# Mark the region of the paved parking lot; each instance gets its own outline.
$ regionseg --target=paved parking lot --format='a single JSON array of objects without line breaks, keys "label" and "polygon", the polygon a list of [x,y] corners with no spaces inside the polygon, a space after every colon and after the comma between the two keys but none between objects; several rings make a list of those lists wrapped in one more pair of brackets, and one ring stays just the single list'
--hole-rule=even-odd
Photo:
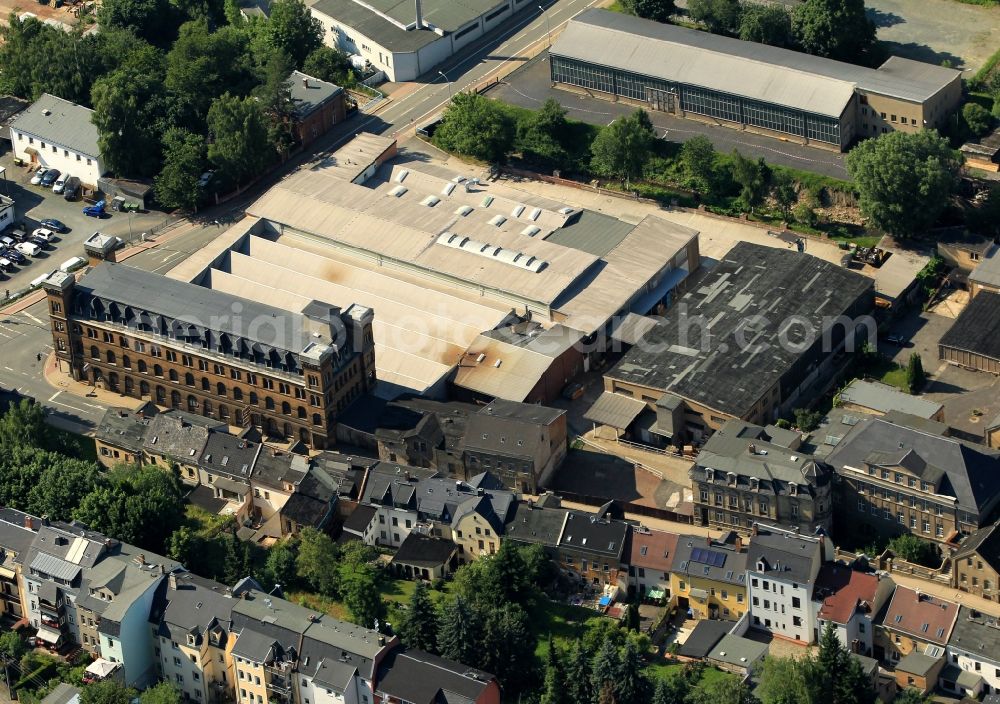
[{"label": "paved parking lot", "polygon": [[82,207],[87,204],[82,201],[68,202],[62,196],[40,186],[34,186],[29,183],[31,175],[26,168],[15,166],[9,150],[0,155],[0,165],[6,169],[5,180],[0,185],[0,191],[14,200],[18,220],[24,221],[29,233],[38,226],[38,221],[48,218],[58,219],[70,228],[68,232],[57,236],[51,247],[10,271],[0,274],[0,297],[5,289],[12,293],[27,287],[31,281],[47,271],[51,271],[70,258],[83,255],[82,241],[97,231],[115,235],[128,242],[130,238],[138,239],[142,232],[164,222],[166,216],[161,213],[132,214],[114,213],[99,220],[82,215]]},{"label": "paved parking lot", "polygon": [[[659,134],[672,141],[683,142],[697,135],[704,135],[712,141],[718,151],[729,152],[738,148],[742,153],[755,157],[763,157],[769,162],[842,179],[847,178],[843,154],[836,153],[726,127],[710,125],[693,120],[678,118],[662,112],[650,111],[649,115]],[[586,96],[551,87],[548,56],[546,52],[507,77],[500,85],[486,93],[488,97],[535,110],[549,98],[554,98],[567,109],[569,118],[604,125],[635,110],[634,106]]]}]

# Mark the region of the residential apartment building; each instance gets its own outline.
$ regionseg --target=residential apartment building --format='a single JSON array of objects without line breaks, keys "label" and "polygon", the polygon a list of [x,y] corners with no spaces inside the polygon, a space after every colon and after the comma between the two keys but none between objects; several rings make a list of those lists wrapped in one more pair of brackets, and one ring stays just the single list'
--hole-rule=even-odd
[{"label": "residential apartment building", "polygon": [[297,693],[296,702],[314,704],[373,704],[378,700],[375,690],[379,671],[384,661],[398,645],[397,637],[388,638],[370,629],[331,619],[323,617],[316,619],[304,632],[296,671]]},{"label": "residential apartment building", "polygon": [[145,426],[144,435],[141,446],[143,463],[154,465],[166,470],[178,469],[181,481],[190,486],[197,486],[199,482],[201,456],[212,432],[225,432],[228,426],[223,422],[178,410],[170,410],[153,416]]},{"label": "residential apartment building", "polygon": [[558,564],[559,558],[559,544],[569,516],[569,510],[561,508],[561,502],[554,497],[548,496],[537,502],[530,499],[516,504],[512,518],[505,528],[505,538],[523,545],[540,545],[550,559]]},{"label": "residential apartment building", "polygon": [[740,537],[732,532],[718,540],[699,536],[680,536],[672,566],[670,580],[671,604],[696,619],[715,619],[738,621],[750,609],[747,591],[747,552]]},{"label": "residential apartment building", "polygon": [[901,586],[896,586],[877,633],[873,650],[875,658],[894,665],[904,657],[915,652],[934,658],[943,657],[958,615],[958,605],[940,598]]},{"label": "residential apartment building", "polygon": [[828,465],[799,450],[801,436],[793,431],[780,429],[773,426],[761,427],[739,420],[730,420],[711,436],[702,448],[690,473],[694,488],[695,517],[703,525],[749,533],[757,521],[800,530],[804,534],[812,535],[818,528],[830,532],[832,524],[832,490],[834,473]]},{"label": "residential apartment building", "polygon": [[822,565],[834,553],[833,542],[823,534],[814,537],[801,535],[793,531],[759,525],[749,539],[747,569],[752,627],[767,631],[778,637],[804,643],[813,643],[819,639],[815,613],[812,607],[812,598],[815,581]]},{"label": "residential apartment building", "polygon": [[877,616],[896,586],[889,576],[857,569],[849,565],[827,562],[821,568],[815,582],[812,600],[812,606],[816,614],[816,627],[820,635],[828,622],[833,624],[836,634],[842,645],[853,653],[871,657],[873,650]]},{"label": "residential apartment building", "polygon": [[53,341],[60,368],[75,379],[166,407],[185,410],[237,426],[257,428],[269,435],[299,441],[319,450],[333,445],[338,415],[353,399],[373,388],[376,383],[371,309],[353,305],[346,311],[313,300],[300,311],[290,311],[110,262],[102,262],[78,281],[71,275],[55,272],[46,282]]},{"label": "residential apartment building", "polygon": [[670,573],[680,536],[675,533],[647,528],[643,526],[635,526],[630,530],[627,589],[628,593],[636,595],[640,598],[658,601],[670,598]]},{"label": "residential apartment building", "polygon": [[594,589],[602,590],[617,585],[622,574],[628,572],[624,560],[624,550],[629,526],[623,521],[611,518],[606,510],[593,514],[570,510],[567,515],[557,547],[559,558],[558,563],[561,568],[577,576],[585,584]]},{"label": "residential apartment building", "polygon": [[142,450],[146,432],[152,418],[158,411],[154,404],[149,403],[135,410],[122,407],[109,408],[95,430],[94,437],[98,462],[108,469],[120,463],[129,464],[141,464],[143,460]]},{"label": "residential apartment building", "polygon": [[10,508],[0,508],[0,623],[8,626],[24,618],[26,614],[26,607],[18,572],[25,553],[29,550],[41,523],[40,519]]},{"label": "residential apartment building", "polygon": [[977,697],[981,694],[1000,694],[1000,623],[997,618],[961,605],[947,647],[948,666],[941,673],[941,684],[943,688],[961,696]]},{"label": "residential apartment building", "polygon": [[235,639],[232,635],[231,612],[237,601],[229,587],[187,572],[178,572],[170,574],[158,593],[149,617],[154,640],[153,652],[159,677],[175,686],[185,700],[205,704],[219,704],[231,700],[236,678],[230,651]]},{"label": "residential apartment building", "polygon": [[971,534],[962,541],[952,557],[953,586],[961,590],[992,601],[1000,600],[1000,531],[997,522]]},{"label": "residential apartment building", "polygon": [[854,526],[861,537],[887,536],[910,533],[948,547],[992,522],[1000,496],[1000,453],[975,444],[890,422],[882,418],[867,418],[854,425],[826,459],[839,475],[837,491],[840,510],[852,517],[844,522]]}]

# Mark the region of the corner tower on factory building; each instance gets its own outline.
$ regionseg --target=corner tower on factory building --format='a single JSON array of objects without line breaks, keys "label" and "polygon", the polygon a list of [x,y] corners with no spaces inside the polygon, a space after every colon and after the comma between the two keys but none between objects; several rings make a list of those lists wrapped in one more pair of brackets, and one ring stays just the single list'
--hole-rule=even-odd
[{"label": "corner tower on factory building", "polygon": [[71,274],[56,272],[45,281],[55,351],[60,369],[80,381],[131,397],[155,402],[158,406],[185,410],[241,427],[256,427],[271,437],[303,442],[319,450],[333,445],[338,417],[350,402],[376,385],[372,309],[354,304],[343,310],[314,300],[294,312],[123,265],[104,262],[76,281]]}]

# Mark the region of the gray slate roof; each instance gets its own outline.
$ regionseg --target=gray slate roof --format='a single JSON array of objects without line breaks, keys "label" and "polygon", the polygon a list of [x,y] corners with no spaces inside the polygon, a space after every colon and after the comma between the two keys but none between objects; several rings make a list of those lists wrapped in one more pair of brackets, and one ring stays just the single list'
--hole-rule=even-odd
[{"label": "gray slate roof", "polygon": [[197,462],[199,467],[211,473],[230,477],[240,481],[248,481],[257,455],[262,445],[222,432],[210,432]]},{"label": "gray slate roof", "polygon": [[218,421],[177,411],[168,411],[155,416],[151,421],[146,431],[143,448],[149,452],[174,458],[179,461],[195,464],[199,461],[212,429],[218,427]]},{"label": "gray slate roof", "polygon": [[[646,333],[643,345],[633,346],[615,366],[606,373],[606,377],[673,394],[736,417],[746,416],[761,397],[787,375],[804,376],[805,366],[814,360],[795,348],[808,347],[811,340],[819,341],[838,315],[868,313],[874,305],[874,282],[866,277],[807,254],[740,241],[708,273],[670,308],[661,324]],[[791,325],[792,320],[809,321],[809,338],[805,324]],[[793,344],[781,344],[782,333]]]},{"label": "gray slate roof", "polygon": [[765,571],[761,573],[776,579],[800,583],[808,583],[814,573],[813,567],[818,568],[822,558],[822,551],[819,542],[784,532],[773,532],[761,527],[756,535],[751,536],[748,547],[747,568],[751,571],[757,571],[759,562],[764,561]]},{"label": "gray slate roof", "polygon": [[20,555],[29,549],[35,536],[35,531],[24,526],[27,518],[33,521],[36,527],[40,524],[39,519],[11,508],[3,507],[0,511],[0,548]]},{"label": "gray slate roof", "polygon": [[[710,541],[702,536],[685,536],[681,535],[677,542],[672,571],[678,574],[696,576],[715,581],[722,581],[741,586],[746,586],[746,571],[748,564],[747,550],[738,551],[731,545],[716,541]],[[704,563],[690,560],[695,549],[707,550],[722,554],[724,558],[721,565]]]},{"label": "gray slate roof", "polygon": [[95,439],[123,449],[135,452],[141,451],[146,431],[149,425],[151,418],[148,413],[138,413],[126,408],[109,408],[100,422],[95,432]]},{"label": "gray slate roof", "polygon": [[708,655],[709,659],[742,668],[749,668],[755,663],[764,658],[768,652],[768,645],[742,636],[730,635],[725,635],[715,646]]},{"label": "gray slate roof", "polygon": [[997,618],[964,606],[960,606],[958,615],[952,630],[948,643],[949,647],[963,650],[980,660],[990,661],[996,664],[1000,664],[1000,629]]},{"label": "gray slate roof", "polygon": [[995,287],[1000,287],[1000,249],[991,256],[981,260],[977,267],[970,273],[968,278],[970,282],[975,282]]},{"label": "gray slate roof", "polygon": [[591,514],[574,511],[569,511],[559,544],[560,549],[567,549],[621,559],[629,526],[624,521],[603,519]]},{"label": "gray slate roof", "polygon": [[945,474],[937,493],[955,497],[961,509],[980,515],[988,514],[1000,496],[1000,453],[983,446],[945,437],[890,423],[880,418],[866,418],[853,427],[827,458],[827,462],[839,471],[846,465],[864,471],[866,459],[870,461],[881,455],[901,455],[900,460],[907,456]]},{"label": "gray slate roof", "polygon": [[506,527],[505,536],[509,539],[524,543],[554,547],[558,544],[569,510],[558,508],[544,508],[524,502],[517,503],[513,518]]},{"label": "gray slate roof", "polygon": [[1000,294],[982,290],[971,300],[939,342],[940,346],[966,351],[1000,361]]},{"label": "gray slate roof", "polygon": [[[366,628],[317,614],[318,618],[305,630],[299,662],[302,669],[317,668],[313,672],[318,678],[341,679],[346,672],[342,667],[337,667],[332,664],[337,662],[357,669],[364,678],[372,679],[374,662],[381,651],[386,647],[377,633]],[[330,673],[318,665],[321,660],[334,669]]]},{"label": "gray slate roof", "polygon": [[145,312],[199,328],[232,335],[271,348],[299,353],[312,343],[331,344],[328,336],[314,338],[306,328],[303,315],[262,303],[120,264],[104,262],[88,272],[76,283],[76,296],[99,298],[107,303],[114,302],[141,312]]},{"label": "gray slate roof", "polygon": [[32,105],[14,117],[11,122],[11,127],[14,132],[22,132],[33,135],[44,142],[59,145],[96,159],[100,158],[97,127],[92,123],[92,110],[44,92]]},{"label": "gray slate roof", "polygon": [[472,451],[479,451],[517,457],[534,457],[543,441],[539,429],[556,421],[566,411],[533,404],[527,404],[496,399],[476,413],[469,416],[466,427],[465,448]]},{"label": "gray slate roof", "polygon": [[490,674],[470,667],[461,663],[438,657],[422,651],[412,650],[397,651],[389,656],[380,668],[378,680],[378,691],[396,699],[419,704],[470,704],[476,702],[495,677]]},{"label": "gray slate roof", "polygon": [[422,567],[435,568],[447,563],[457,551],[457,545],[449,539],[437,538],[423,535],[414,531],[409,533],[391,560],[392,564],[402,564]]},{"label": "gray slate roof", "polygon": [[231,612],[237,601],[223,584],[187,572],[174,575],[176,588],[172,589],[167,586],[163,589],[161,606],[159,610],[161,632],[167,634],[173,641],[184,642],[190,632],[201,638],[215,623],[221,625],[228,631],[231,625]]},{"label": "gray slate roof", "polygon": [[289,79],[290,84],[289,89],[296,118],[301,120],[316,111],[337,95],[343,93],[343,88],[331,83],[313,77],[296,70],[290,74]]}]

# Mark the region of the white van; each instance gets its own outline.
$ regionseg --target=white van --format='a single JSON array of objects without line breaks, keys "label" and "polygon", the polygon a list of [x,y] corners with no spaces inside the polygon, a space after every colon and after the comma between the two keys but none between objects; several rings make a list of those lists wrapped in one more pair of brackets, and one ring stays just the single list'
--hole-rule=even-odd
[{"label": "white van", "polygon": [[26,256],[33,257],[37,256],[41,251],[39,246],[31,242],[23,242],[15,244],[14,250],[15,249],[22,254]]},{"label": "white van", "polygon": [[70,258],[59,266],[59,271],[66,273],[73,271],[87,264],[87,259],[79,256]]},{"label": "white van", "polygon": [[67,173],[62,173],[53,185],[53,192],[57,194],[61,194],[64,190],[67,182],[71,177],[71,175]]}]

